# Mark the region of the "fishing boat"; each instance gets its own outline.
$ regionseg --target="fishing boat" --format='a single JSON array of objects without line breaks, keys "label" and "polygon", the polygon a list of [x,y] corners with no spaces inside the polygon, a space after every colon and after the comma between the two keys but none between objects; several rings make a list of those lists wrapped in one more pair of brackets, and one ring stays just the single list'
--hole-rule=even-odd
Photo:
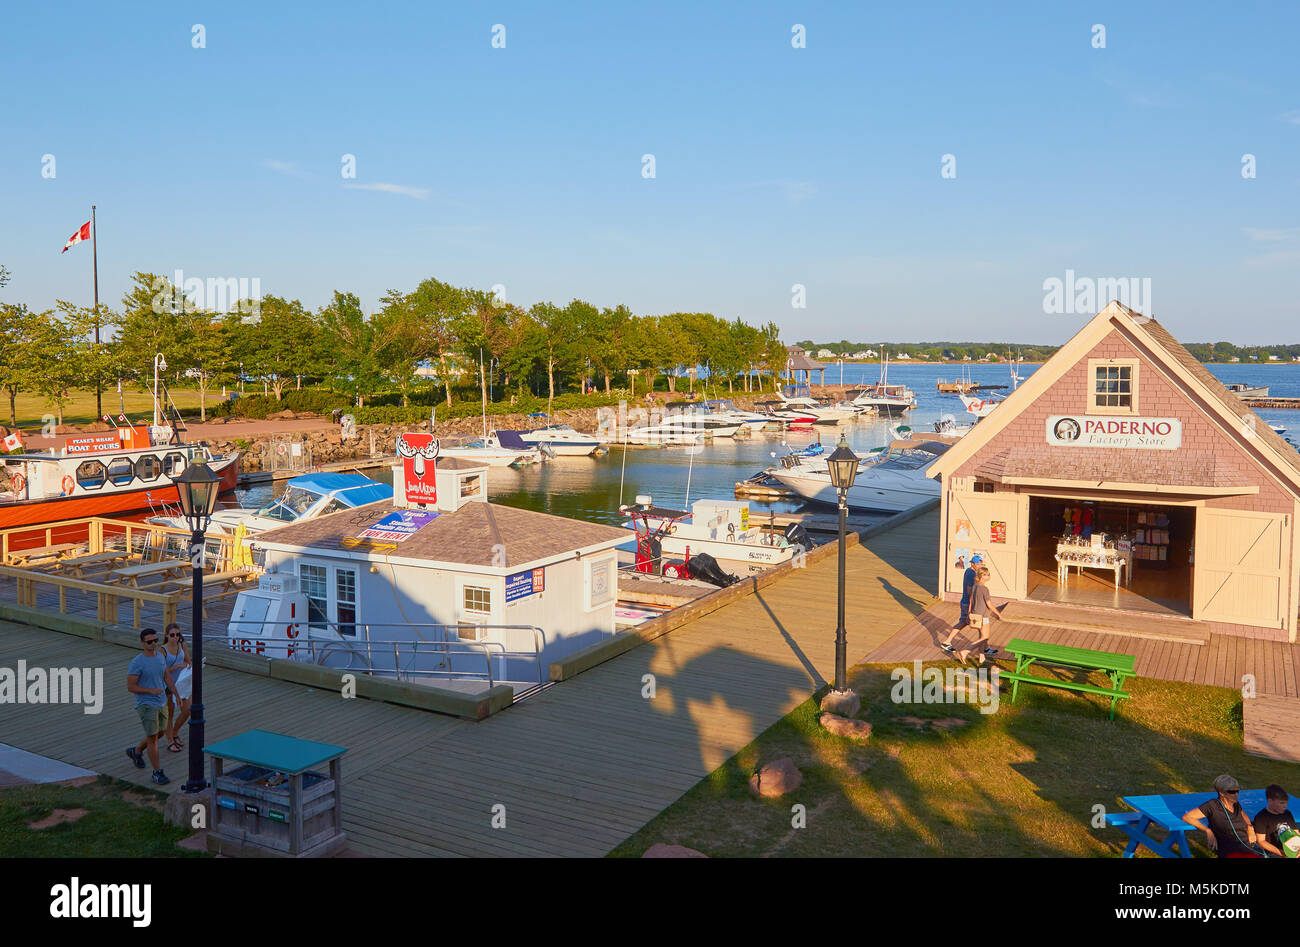
[{"label": "fishing boat", "polygon": [[[531,430],[515,432],[524,443],[538,447],[546,444],[556,456],[589,456],[601,450],[602,444],[595,436],[581,433],[566,424],[551,424]],[[498,430],[498,435],[504,432]]]},{"label": "fishing boat", "polygon": [[667,510],[654,507],[650,495],[636,497],[637,508],[623,506],[619,511],[625,515],[636,514],[626,526],[634,530],[644,524],[660,535],[658,540],[662,556],[677,556],[685,560],[702,553],[712,556],[728,572],[740,567],[742,571],[758,572],[789,561],[801,550],[808,548],[807,535],[798,529],[788,530],[786,535],[770,532],[750,523],[750,505],[743,501],[702,499],[695,502],[690,511]]},{"label": "fishing boat", "polygon": [[889,384],[887,377],[889,361],[886,351],[881,347],[880,377],[877,383],[849,392],[851,404],[857,407],[873,409],[877,414],[884,416],[896,416],[915,408],[917,401],[915,393],[905,385]]},{"label": "fishing boat", "polygon": [[[233,534],[242,524],[247,534],[256,534],[291,523],[308,521],[317,517],[387,499],[392,496],[392,487],[359,474],[319,472],[297,476],[287,481],[284,492],[273,502],[260,508],[231,508],[214,510],[208,533]],[[174,514],[150,516],[148,522],[180,529],[187,528],[183,516]]]},{"label": "fishing boat", "polygon": [[1270,386],[1253,386],[1242,383],[1226,384],[1227,389],[1240,398],[1266,398],[1269,394]]},{"label": "fishing boat", "polygon": [[[857,509],[895,513],[905,511],[940,496],[940,484],[925,475],[925,471],[950,446],[940,442],[909,442],[880,451],[861,468],[847,496],[848,505]],[[786,462],[765,472],[806,500],[829,505],[838,505],[838,494],[831,481],[826,459],[804,459],[792,464]]]}]

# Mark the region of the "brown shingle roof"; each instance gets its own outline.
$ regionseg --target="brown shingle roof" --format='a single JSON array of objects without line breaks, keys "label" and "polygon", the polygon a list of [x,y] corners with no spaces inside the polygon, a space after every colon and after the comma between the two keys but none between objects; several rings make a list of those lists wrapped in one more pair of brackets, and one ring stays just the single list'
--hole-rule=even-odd
[{"label": "brown shingle roof", "polygon": [[1129,310],[1130,316],[1136,316],[1142,329],[1184,368],[1194,375],[1205,388],[1206,393],[1237,418],[1254,418],[1254,435],[1280,453],[1284,462],[1300,474],[1300,454],[1282,437],[1271,429],[1266,422],[1248,407],[1200,362],[1160,324],[1154,318],[1143,322],[1141,317]]},{"label": "brown shingle roof", "polygon": [[[510,567],[568,553],[595,544],[633,539],[633,533],[623,529],[485,502],[470,502],[453,512],[444,512],[399,544],[384,551],[396,556],[473,565]],[[270,530],[255,537],[260,542],[332,549],[351,548],[343,542],[353,538],[395,509],[391,499]],[[498,544],[505,549],[505,562],[496,559]]]},{"label": "brown shingle roof", "polygon": [[1237,474],[1219,469],[1215,454],[1198,452],[1169,452],[1169,456],[1135,456],[1130,453],[1095,449],[1072,449],[1068,455],[1060,451],[1050,453],[1030,448],[1013,447],[1000,451],[981,462],[974,471],[976,476],[997,481],[1009,478],[1055,479],[1094,483],[1104,482],[1117,483],[1153,482],[1172,486],[1249,487]]}]

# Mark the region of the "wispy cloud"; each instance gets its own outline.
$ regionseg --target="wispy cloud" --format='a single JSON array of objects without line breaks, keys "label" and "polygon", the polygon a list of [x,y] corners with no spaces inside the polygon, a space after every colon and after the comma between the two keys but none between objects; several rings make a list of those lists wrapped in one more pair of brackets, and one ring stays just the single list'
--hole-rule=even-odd
[{"label": "wispy cloud", "polygon": [[352,183],[344,183],[344,188],[351,189],[377,191],[407,196],[422,200],[427,199],[431,193],[429,189],[420,187],[414,187],[383,182],[367,183]]},{"label": "wispy cloud", "polygon": [[1300,237],[1300,228],[1263,228],[1245,227],[1241,230],[1251,241],[1268,242],[1291,241]]},{"label": "wispy cloud", "polygon": [[1282,114],[1281,119],[1289,124],[1300,125],[1300,109],[1288,111]]},{"label": "wispy cloud", "polygon": [[268,159],[263,162],[265,167],[277,172],[302,179],[307,179],[314,176],[301,169],[296,162],[289,162],[272,159]]}]

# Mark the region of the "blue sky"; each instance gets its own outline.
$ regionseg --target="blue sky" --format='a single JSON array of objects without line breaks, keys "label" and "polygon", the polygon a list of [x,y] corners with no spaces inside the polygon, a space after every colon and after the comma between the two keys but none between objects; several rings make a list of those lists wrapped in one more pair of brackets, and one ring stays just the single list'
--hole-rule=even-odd
[{"label": "blue sky", "polygon": [[[59,249],[98,204],[101,299],[116,304],[135,270],[260,279],[262,290],[321,305],[335,288],[358,293],[369,311],[387,288],[409,289],[425,276],[486,288],[499,283],[512,303],[581,298],[646,314],[691,309],[778,323],[787,339],[1063,341],[1085,317],[1043,314],[1044,279],[1150,277],[1155,314],[1184,340],[1300,341],[1300,11],[1296,4],[1003,3],[994,12],[975,4],[247,3],[208,3],[8,5],[0,45],[0,262],[14,273],[3,297],[44,309],[57,298],[90,303],[90,248]],[[342,155],[356,155],[356,179],[340,176]],[[1242,155],[1255,154],[1257,178],[1242,179]],[[793,284],[806,286],[807,308],[791,308]],[[942,155],[956,156],[956,178],[940,177]],[[806,27],[807,48],[791,48],[792,25]],[[56,178],[41,178],[42,155],[55,155]],[[654,154],[656,178],[643,179],[641,156]],[[206,48],[192,48],[192,24],[204,25]],[[505,25],[505,49],[492,48],[493,25]],[[1093,24],[1105,25],[1106,48],[1093,48]]]}]

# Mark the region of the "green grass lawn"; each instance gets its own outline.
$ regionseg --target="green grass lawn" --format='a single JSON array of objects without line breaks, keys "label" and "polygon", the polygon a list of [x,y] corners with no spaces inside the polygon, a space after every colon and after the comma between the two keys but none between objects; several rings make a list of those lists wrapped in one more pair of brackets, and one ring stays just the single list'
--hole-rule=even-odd
[{"label": "green grass lawn", "polygon": [[[129,418],[136,421],[152,420],[153,397],[147,392],[125,389],[120,401],[115,386],[102,392],[103,411],[115,419],[122,410],[122,401]],[[41,395],[19,393],[16,399],[15,407],[19,427],[32,433],[39,433],[43,415],[57,413]],[[99,416],[95,410],[95,392],[91,391],[74,391],[64,407],[64,424],[81,425],[98,420]],[[172,399],[186,417],[192,412],[197,416],[199,405],[199,393],[197,389],[176,389],[171,391]],[[9,406],[7,396],[0,399],[0,423],[9,425]],[[208,393],[207,404],[209,411],[220,401],[220,388]]]},{"label": "green grass lawn", "polygon": [[[53,784],[26,785],[0,789],[0,857],[75,857],[80,858],[203,857],[203,853],[176,848],[176,842],[192,834],[191,830],[170,825],[162,817],[164,794],[101,775],[95,782],[80,786]],[[42,829],[28,827],[48,816],[56,809],[88,811],[78,819]]]},{"label": "green grass lawn", "polygon": [[[656,842],[689,846],[711,856],[1118,856],[1128,839],[1117,828],[1091,828],[1095,806],[1124,812],[1123,795],[1205,791],[1222,771],[1235,775],[1245,788],[1261,788],[1275,781],[1294,793],[1300,785],[1300,766],[1247,756],[1242,749],[1241,694],[1233,690],[1145,679],[1125,683],[1133,698],[1122,702],[1114,723],[1107,721],[1109,702],[1056,689],[1022,686],[1016,705],[1005,695],[997,712],[986,715],[970,704],[894,704],[889,697],[891,664],[856,667],[851,684],[864,698],[860,717],[874,725],[871,741],[860,745],[824,732],[817,723],[818,703],[810,699],[758,737],[610,854],[636,858]],[[801,787],[779,800],[757,800],[748,789],[748,778],[760,766],[788,755],[805,775]],[[806,828],[792,828],[792,805],[806,807]],[[928,721],[966,721],[947,730]],[[902,718],[927,720],[920,728]]]}]

